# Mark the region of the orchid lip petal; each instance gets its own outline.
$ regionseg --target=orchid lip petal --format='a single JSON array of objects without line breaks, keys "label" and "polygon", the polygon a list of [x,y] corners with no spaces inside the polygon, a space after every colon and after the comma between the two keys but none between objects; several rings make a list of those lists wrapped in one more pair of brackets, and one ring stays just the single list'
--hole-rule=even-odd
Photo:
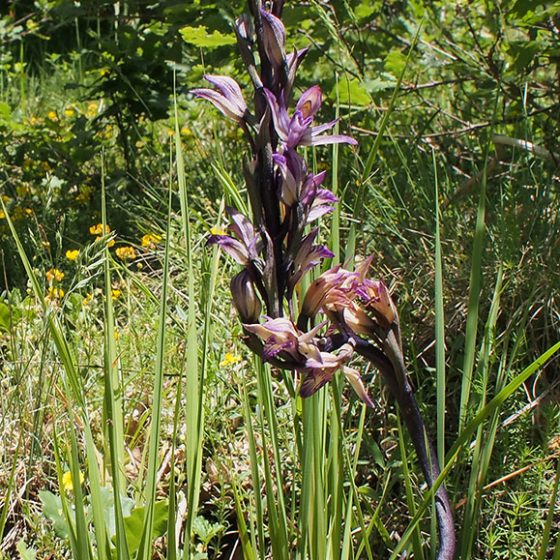
[{"label": "orchid lip petal", "polygon": [[322,101],[322,93],[319,85],[314,85],[305,91],[301,96],[296,106],[296,111],[300,111],[304,118],[314,117],[321,105]]},{"label": "orchid lip petal", "polygon": [[321,217],[334,211],[336,207],[325,205],[320,205],[315,207],[311,208],[307,217],[307,224],[311,223]]}]

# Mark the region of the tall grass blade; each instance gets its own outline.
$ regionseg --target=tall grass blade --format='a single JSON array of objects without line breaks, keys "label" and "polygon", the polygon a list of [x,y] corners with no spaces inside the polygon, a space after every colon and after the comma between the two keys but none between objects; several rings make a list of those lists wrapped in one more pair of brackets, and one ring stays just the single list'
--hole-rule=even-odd
[{"label": "tall grass blade", "polygon": [[[471,269],[469,284],[469,294],[462,375],[461,394],[460,398],[458,431],[461,432],[466,422],[474,371],[479,315],[479,307],[482,279],[482,261],[486,231],[486,198],[488,178],[487,174],[491,139],[489,134],[485,147],[483,163],[483,169],[472,252]],[[495,110],[496,112],[499,96],[496,94]]]},{"label": "tall grass blade", "polygon": [[435,333],[436,355],[437,429],[437,452],[439,463],[443,463],[445,456],[445,432],[446,398],[445,337],[445,325],[443,291],[443,275],[440,226],[439,189],[438,173],[435,156],[435,152],[432,151],[434,176],[435,200],[435,293],[434,301],[435,305]]},{"label": "tall grass blade", "polygon": [[[116,546],[117,560],[129,560],[129,554],[121,498],[126,495],[126,481],[124,475],[125,462],[124,457],[125,451],[123,409],[123,389],[118,369],[118,361],[115,337],[115,325],[112,292],[111,275],[111,257],[109,251],[108,242],[104,249],[105,316],[104,325],[105,351],[104,356],[104,402],[106,421],[106,427],[108,434],[114,503]],[[107,231],[106,198],[104,167],[102,163],[102,185],[101,193],[102,223],[103,231]]]},{"label": "tall grass blade", "polygon": [[170,240],[170,231],[172,191],[170,184],[169,189],[167,223],[165,239],[164,262],[162,273],[162,288],[160,308],[158,318],[158,331],[157,335],[153,392],[151,410],[151,422],[149,440],[149,447],[144,498],[145,508],[141,540],[137,555],[137,560],[149,560],[152,555],[152,538],[154,526],[154,520],[156,497],[156,488],[158,465],[158,456],[160,437],[161,414],[162,408],[165,348],[168,287]]},{"label": "tall grass blade", "polygon": [[[471,473],[467,493],[467,500],[462,531],[458,549],[462,558],[470,558],[474,538],[477,533],[477,522],[481,491],[485,483],[488,465],[495,440],[495,431],[497,427],[497,415],[494,415],[493,429],[491,428],[485,432],[483,422],[478,426],[471,466]],[[477,375],[480,379],[481,384],[479,410],[483,409],[486,403],[486,397],[489,381],[490,358],[494,348],[495,329],[498,316],[502,286],[502,270],[500,269],[497,279],[492,302],[485,330],[485,334],[483,339]]]}]

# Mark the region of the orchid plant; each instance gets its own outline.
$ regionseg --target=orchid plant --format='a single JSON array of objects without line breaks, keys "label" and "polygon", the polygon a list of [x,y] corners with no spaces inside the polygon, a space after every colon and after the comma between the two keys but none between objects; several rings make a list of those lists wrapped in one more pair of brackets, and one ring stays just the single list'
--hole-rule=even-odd
[{"label": "orchid plant", "polygon": [[[431,445],[410,385],[407,378],[397,310],[383,281],[367,277],[373,259],[367,258],[353,271],[337,266],[317,276],[302,297],[297,297],[297,288],[307,274],[335,254],[319,242],[318,220],[334,210],[338,198],[323,185],[327,172],[311,173],[300,147],[340,143],[354,146],[358,143],[351,136],[329,133],[337,122],[313,124],[322,104],[322,92],[318,84],[301,93],[294,106],[293,97],[296,72],[309,49],[286,52],[286,31],[281,19],[284,0],[265,2],[249,0],[250,15],[239,18],[235,26],[240,52],[252,83],[254,103],[250,108],[238,83],[232,77],[209,75],[204,77],[213,87],[192,90],[195,95],[210,102],[243,129],[251,148],[251,156],[244,169],[252,216],[245,216],[236,208],[227,207],[230,222],[229,233],[210,235],[209,243],[218,245],[243,268],[231,281],[232,298],[243,327],[244,341],[251,350],[273,366],[295,372],[301,397],[309,397],[330,381],[338,371],[342,372],[366,406],[374,406],[358,371],[348,365],[353,356],[361,355],[379,370],[399,405],[415,446],[428,484],[432,486],[440,472],[436,455]],[[436,511],[440,532],[438,559],[448,560],[454,557],[455,539],[451,507],[444,486],[436,489]]]}]

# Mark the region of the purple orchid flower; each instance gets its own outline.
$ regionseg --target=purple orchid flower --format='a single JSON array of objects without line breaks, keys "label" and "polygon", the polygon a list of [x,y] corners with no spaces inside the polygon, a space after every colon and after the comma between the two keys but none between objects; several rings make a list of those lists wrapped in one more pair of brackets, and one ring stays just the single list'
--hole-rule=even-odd
[{"label": "purple orchid flower", "polygon": [[314,228],[302,241],[300,247],[294,259],[293,268],[293,272],[288,282],[288,287],[292,290],[300,280],[304,274],[319,264],[324,258],[332,258],[336,255],[323,245],[313,244],[318,234],[318,228]]},{"label": "purple orchid flower", "polygon": [[307,397],[312,395],[327,383],[331,381],[335,373],[340,369],[352,386],[357,395],[367,406],[372,407],[374,406],[373,402],[369,396],[358,371],[345,365],[351,358],[354,352],[354,347],[353,340],[341,346],[337,354],[329,352],[320,352],[318,357],[310,358],[306,361],[306,366],[303,372],[304,376],[300,388],[300,396]]},{"label": "purple orchid flower", "polygon": [[294,148],[299,145],[304,146],[321,145],[337,143],[347,143],[353,145],[357,144],[356,140],[347,135],[320,135],[330,129],[336,124],[337,120],[318,126],[311,126],[314,117],[322,103],[322,95],[320,86],[315,85],[304,92],[297,103],[293,117],[289,117],[285,103],[285,95],[280,93],[280,100],[268,89],[264,90],[271,112],[277,134],[286,148]]},{"label": "purple orchid flower", "polygon": [[279,191],[280,200],[285,204],[290,207],[299,201],[305,210],[307,224],[311,223],[320,217],[334,210],[334,204],[339,200],[329,189],[319,188],[326,176],[326,170],[317,174],[307,173],[306,161],[292,149],[288,149],[282,154],[277,153],[273,154],[273,160],[280,174],[281,180]]},{"label": "purple orchid flower", "polygon": [[322,274],[318,279],[313,282],[307,292],[303,305],[304,312],[307,316],[312,317],[321,310],[334,322],[342,322],[355,333],[367,337],[376,335],[378,328],[387,329],[394,323],[396,316],[396,310],[386,286],[382,280],[372,280],[366,277],[366,273],[373,259],[373,255],[362,262],[353,273],[338,266]]},{"label": "purple orchid flower", "polygon": [[255,228],[248,218],[234,208],[227,207],[226,212],[230,215],[231,222],[230,228],[236,237],[225,234],[213,234],[208,239],[208,244],[217,244],[231,256],[240,264],[246,266],[251,263],[259,260],[259,254],[262,247],[262,241],[260,236],[255,232]]},{"label": "purple orchid flower", "polygon": [[204,78],[209,82],[216,87],[218,91],[212,89],[198,88],[190,91],[198,97],[209,101],[227,117],[237,122],[241,122],[246,117],[247,111],[247,106],[239,86],[236,81],[227,76],[205,75]]},{"label": "purple orchid flower", "polygon": [[296,364],[297,371],[301,372],[303,377],[299,392],[302,397],[309,397],[330,381],[337,370],[342,370],[361,400],[371,407],[373,404],[361,380],[359,373],[345,365],[352,357],[354,352],[354,342],[351,340],[340,347],[336,353],[321,351],[316,342],[316,335],[325,326],[326,322],[321,323],[308,332],[301,332],[289,318],[280,318],[273,319],[268,316],[263,324],[243,324],[245,330],[256,335],[264,342],[262,357],[266,360],[277,359],[286,359],[292,364]]}]

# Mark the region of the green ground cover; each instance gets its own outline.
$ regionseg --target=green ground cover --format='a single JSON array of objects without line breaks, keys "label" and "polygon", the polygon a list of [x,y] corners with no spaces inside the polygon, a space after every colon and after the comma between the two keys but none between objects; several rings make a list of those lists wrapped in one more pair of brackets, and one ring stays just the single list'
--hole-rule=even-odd
[{"label": "green ground cover", "polygon": [[[244,10],[244,3],[180,2],[99,2],[11,2],[0,8],[0,385],[0,558],[371,558],[434,558],[436,534],[425,483],[400,417],[375,370],[356,358],[352,363],[366,380],[376,408],[367,410],[339,378],[308,400],[297,396],[292,376],[259,363],[243,345],[239,323],[232,309],[228,283],[239,267],[205,241],[226,227],[225,205],[247,205],[242,166],[248,150],[237,127],[187,92],[201,85],[203,72],[234,75],[245,89],[249,84],[232,39],[231,23]],[[560,429],[558,366],[560,259],[557,2],[378,2],[374,1],[286,2],[285,19],[289,46],[311,46],[295,85],[298,93],[319,82],[324,94],[321,122],[340,116],[339,130],[358,139],[359,147],[309,147],[307,156],[342,202],[320,231],[342,262],[373,254],[375,274],[387,282],[400,313],[410,379],[445,470],[445,482],[455,510],[460,558],[560,559]]]}]

